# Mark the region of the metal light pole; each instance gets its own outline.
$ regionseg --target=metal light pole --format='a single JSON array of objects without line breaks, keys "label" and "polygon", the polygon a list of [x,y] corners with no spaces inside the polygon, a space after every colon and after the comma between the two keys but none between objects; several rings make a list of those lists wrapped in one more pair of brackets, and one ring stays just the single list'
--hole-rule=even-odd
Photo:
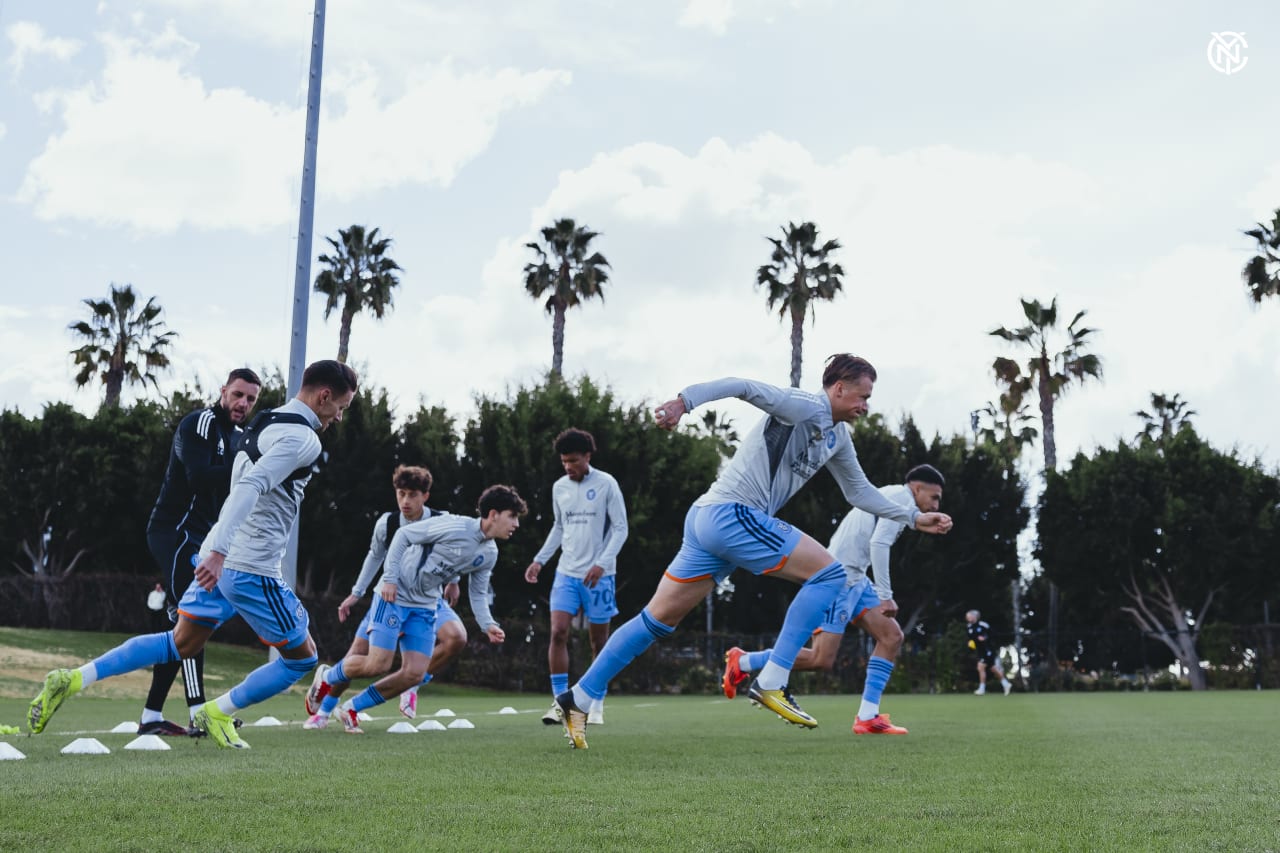
[{"label": "metal light pole", "polygon": [[[298,393],[305,367],[315,187],[326,0],[315,0],[308,87],[303,166],[295,274],[287,395],[290,399]],[[282,566],[283,579],[292,588],[296,588],[297,565],[298,526],[295,520]]]}]

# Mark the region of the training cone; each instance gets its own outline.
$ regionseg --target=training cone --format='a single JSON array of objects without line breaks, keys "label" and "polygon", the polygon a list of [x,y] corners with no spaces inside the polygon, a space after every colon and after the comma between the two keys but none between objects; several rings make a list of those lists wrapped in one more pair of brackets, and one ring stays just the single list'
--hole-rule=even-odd
[{"label": "training cone", "polygon": [[0,760],[16,760],[25,759],[26,755],[8,743],[0,742]]},{"label": "training cone", "polygon": [[265,716],[250,725],[257,727],[267,727],[282,726],[283,724],[279,719],[273,716]]},{"label": "training cone", "polygon": [[124,749],[129,750],[156,751],[166,751],[172,749],[169,745],[163,741],[161,737],[153,734],[139,736],[125,745]]},{"label": "training cone", "polygon": [[403,721],[398,721],[388,728],[388,733],[417,733],[418,730],[410,723]]},{"label": "training cone", "polygon": [[519,713],[514,707],[510,706],[506,706],[502,708],[496,713],[503,715],[514,715]]},{"label": "training cone", "polygon": [[357,715],[358,720],[364,722],[369,722],[373,720],[373,717],[363,711],[359,711]]},{"label": "training cone", "polygon": [[420,731],[444,731],[446,727],[438,721],[429,719],[418,725],[417,729]]},{"label": "training cone", "polygon": [[140,725],[134,721],[124,721],[115,726],[111,731],[113,733],[137,733]]},{"label": "training cone", "polygon": [[460,718],[455,720],[449,724],[447,728],[452,729],[473,729],[476,727],[469,720]]},{"label": "training cone", "polygon": [[456,716],[455,712],[451,710],[446,708],[442,708],[437,711],[434,716],[439,717],[454,717]]},{"label": "training cone", "polygon": [[61,750],[61,754],[83,754],[87,755],[102,754],[109,754],[111,750],[95,738],[77,738]]}]

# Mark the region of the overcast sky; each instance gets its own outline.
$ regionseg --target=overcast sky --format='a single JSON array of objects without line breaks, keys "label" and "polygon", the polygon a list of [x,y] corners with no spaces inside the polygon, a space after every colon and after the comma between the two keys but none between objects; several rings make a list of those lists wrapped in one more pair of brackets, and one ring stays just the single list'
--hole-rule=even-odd
[{"label": "overcast sky", "polygon": [[[805,328],[804,385],[817,388],[825,355],[848,350],[868,357],[881,373],[871,405],[894,421],[909,412],[927,433],[969,431],[969,412],[997,396],[989,365],[1009,348],[986,332],[1023,321],[1018,298],[1058,299],[1065,319],[1084,308],[1106,371],[1104,383],[1072,391],[1058,407],[1059,459],[1134,435],[1151,392],[1180,393],[1198,413],[1195,425],[1218,446],[1280,462],[1280,302],[1253,308],[1238,278],[1253,245],[1241,232],[1280,207],[1280,117],[1273,100],[1280,69],[1280,12],[1274,2],[872,4],[821,0],[678,0],[646,3],[539,0],[479,4],[337,0],[328,5],[314,244],[355,222],[382,228],[405,275],[386,321],[355,320],[351,358],[407,412],[421,400],[467,415],[474,397],[537,381],[551,363],[550,318],[522,289],[525,243],[554,218],[569,216],[592,227],[614,270],[606,301],[568,314],[564,369],[597,377],[626,402],[663,401],[685,384],[732,374],[787,384],[790,336],[753,283],[781,224],[809,219],[844,245],[845,291]],[[312,0],[156,0],[133,2],[0,2],[0,228],[6,247],[0,306],[0,405],[33,414],[55,399],[94,411],[101,389],[75,390],[67,326],[115,281],[157,298],[178,338],[166,391],[197,379],[214,388],[232,365],[287,365]],[[1225,75],[1209,63],[1213,33],[1243,33],[1245,66]],[[337,314],[327,323],[313,298],[308,359],[336,354]],[[751,412],[726,406],[745,430]]]}]

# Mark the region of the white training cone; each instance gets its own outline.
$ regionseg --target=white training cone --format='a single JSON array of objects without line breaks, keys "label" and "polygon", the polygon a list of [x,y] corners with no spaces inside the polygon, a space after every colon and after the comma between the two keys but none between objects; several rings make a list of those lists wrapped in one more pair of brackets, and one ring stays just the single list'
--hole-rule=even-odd
[{"label": "white training cone", "polygon": [[420,731],[444,731],[446,726],[435,720],[429,719],[418,725],[417,729]]},{"label": "white training cone", "polygon": [[519,713],[514,707],[510,706],[505,706],[499,710],[497,714],[504,715],[513,715]]},{"label": "white training cone", "polygon": [[283,724],[279,719],[273,716],[265,716],[250,725],[257,727],[265,727],[282,726]]},{"label": "white training cone", "polygon": [[455,720],[448,725],[448,729],[473,729],[476,727],[469,720],[461,718]]},{"label": "white training cone", "polygon": [[0,760],[17,760],[27,758],[24,754],[10,744],[5,742],[0,742]]},{"label": "white training cone", "polygon": [[172,749],[169,745],[163,741],[162,737],[152,734],[139,736],[125,745],[124,749],[129,750],[158,751],[166,751]]},{"label": "white training cone", "polygon": [[454,717],[457,715],[451,710],[446,708],[442,708],[437,711],[434,716],[439,717]]},{"label": "white training cone", "polygon": [[139,727],[139,723],[132,721],[126,721],[118,724],[110,731],[113,733],[126,733],[137,734]]},{"label": "white training cone", "polygon": [[92,738],[77,738],[61,750],[61,754],[109,754],[110,750],[106,746],[96,739]]},{"label": "white training cone", "polygon": [[418,730],[410,723],[403,721],[398,721],[388,728],[388,733],[417,733]]},{"label": "white training cone", "polygon": [[372,721],[373,717],[363,711],[359,711],[361,712],[357,712],[357,717],[359,721],[366,722]]}]

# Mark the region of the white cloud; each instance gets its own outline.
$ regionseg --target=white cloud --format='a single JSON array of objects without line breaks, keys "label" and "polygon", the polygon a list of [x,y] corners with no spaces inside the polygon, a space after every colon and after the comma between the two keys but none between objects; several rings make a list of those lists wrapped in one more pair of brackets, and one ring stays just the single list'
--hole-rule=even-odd
[{"label": "white cloud", "polygon": [[20,21],[12,24],[6,28],[6,35],[13,46],[8,63],[13,74],[19,74],[25,66],[28,57],[35,56],[47,57],[60,61],[67,61],[78,52],[83,45],[78,40],[46,35],[42,25],[29,21]]},{"label": "white cloud", "polygon": [[[110,35],[102,39],[108,57],[100,79],[78,89],[41,93],[37,105],[60,114],[64,127],[29,165],[17,196],[45,220],[80,219],[103,225],[128,225],[142,231],[167,232],[182,226],[254,229],[291,222],[294,215],[304,110],[270,103],[238,88],[209,88],[187,67],[196,47],[170,27],[147,41]],[[334,70],[327,78],[320,133],[320,171],[325,177],[325,191],[343,199],[406,183],[447,185],[467,162],[488,147],[503,113],[532,103],[570,79],[565,71],[456,72],[449,63],[419,68],[398,96],[390,100],[380,91],[376,74],[367,67]]]},{"label": "white cloud", "polygon": [[734,0],[688,0],[678,20],[679,26],[693,29],[704,28],[716,35],[724,35],[729,21],[734,15]]}]

